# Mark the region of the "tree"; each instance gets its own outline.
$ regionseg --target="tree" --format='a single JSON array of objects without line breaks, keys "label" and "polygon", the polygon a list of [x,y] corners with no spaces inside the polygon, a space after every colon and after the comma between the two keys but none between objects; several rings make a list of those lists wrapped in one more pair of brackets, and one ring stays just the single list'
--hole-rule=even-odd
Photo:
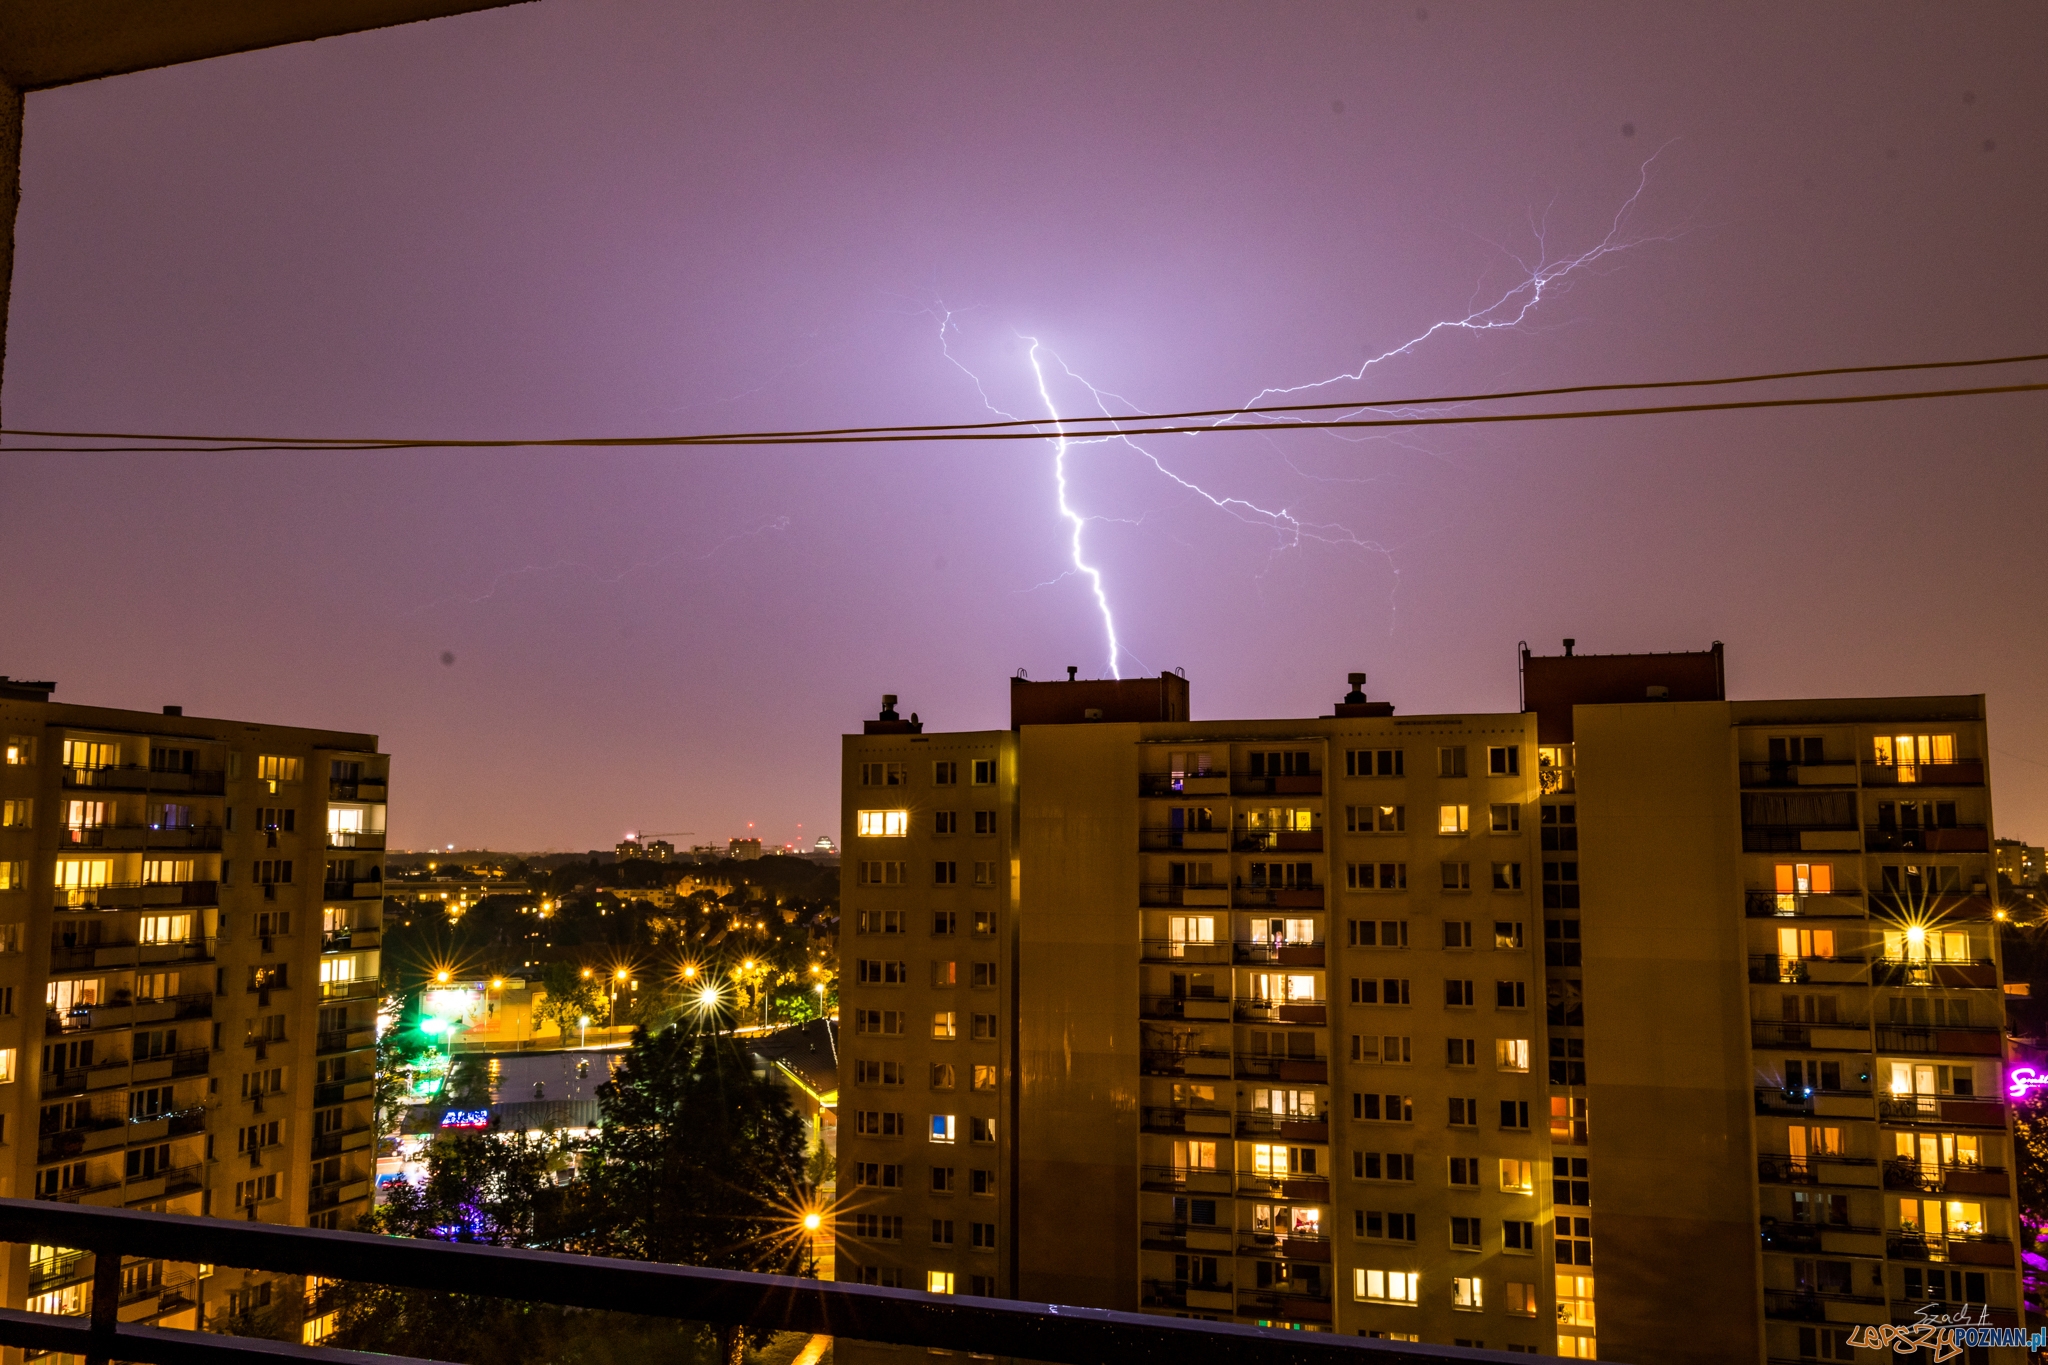
[{"label": "tree", "polygon": [[[779,1083],[754,1073],[749,1056],[730,1035],[692,1033],[673,1026],[658,1034],[637,1033],[624,1064],[598,1092],[602,1116],[601,1134],[591,1143],[579,1188],[579,1248],[600,1255],[745,1270],[792,1272],[799,1269],[806,1239],[800,1222],[813,1197],[806,1175],[806,1125]],[[722,1358],[731,1365],[741,1360],[746,1339],[737,1329],[718,1333]],[[756,1333],[754,1345],[766,1344],[767,1334]]]},{"label": "tree", "polygon": [[575,963],[558,961],[547,963],[543,970],[542,985],[546,997],[538,1005],[538,1012],[543,1019],[553,1020],[565,1037],[576,1032],[580,1018],[599,1019],[605,1014],[595,978],[584,978]]},{"label": "tree", "polygon": [[417,1186],[402,1178],[385,1187],[385,1202],[363,1220],[362,1229],[402,1236],[517,1246],[551,1245],[560,1239],[565,1196],[555,1177],[571,1165],[572,1150],[566,1137],[472,1132],[443,1134],[428,1141],[426,1152],[428,1176]]},{"label": "tree", "polygon": [[379,1143],[397,1133],[404,1109],[411,1099],[414,1058],[400,1047],[398,1029],[390,1028],[377,1038],[375,1049],[375,1075],[373,1089],[375,1136]]},{"label": "tree", "polygon": [[755,1074],[746,1051],[728,1035],[689,1033],[673,1026],[659,1034],[639,1033],[612,1079],[598,1091],[603,1123],[585,1158],[578,1240],[592,1254],[745,1270],[783,1270],[792,1266],[800,1239],[794,1235],[806,1197],[806,1125],[780,1084]]}]

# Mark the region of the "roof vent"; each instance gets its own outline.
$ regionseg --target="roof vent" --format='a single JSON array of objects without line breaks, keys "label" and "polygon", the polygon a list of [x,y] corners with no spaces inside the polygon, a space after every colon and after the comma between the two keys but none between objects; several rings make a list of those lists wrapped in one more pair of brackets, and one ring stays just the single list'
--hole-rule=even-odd
[{"label": "roof vent", "polygon": [[1068,681],[1073,682],[1077,680],[1078,666],[1067,666]]},{"label": "roof vent", "polygon": [[894,708],[898,700],[897,694],[884,694],[882,698],[882,708],[878,718],[884,721],[894,721],[900,719]]},{"label": "roof vent", "polygon": [[1363,690],[1368,675],[1364,672],[1353,672],[1347,675],[1351,690],[1343,699],[1345,705],[1361,705],[1366,703],[1367,697]]},{"label": "roof vent", "polygon": [[1567,637],[1562,640],[1565,657],[1573,657],[1573,652],[1576,642],[1575,638],[1571,637]]}]

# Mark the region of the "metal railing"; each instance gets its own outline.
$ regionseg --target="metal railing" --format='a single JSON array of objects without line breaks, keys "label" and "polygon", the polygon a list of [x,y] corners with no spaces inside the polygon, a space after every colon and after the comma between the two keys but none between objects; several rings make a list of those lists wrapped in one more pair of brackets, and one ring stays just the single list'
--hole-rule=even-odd
[{"label": "metal railing", "polygon": [[[0,1344],[85,1355],[89,1363],[118,1359],[159,1365],[243,1361],[305,1361],[336,1365],[402,1365],[398,1358],[119,1323],[123,1256],[191,1262],[750,1328],[804,1332],[930,1349],[1002,1355],[1060,1365],[1093,1365],[1105,1359],[1147,1365],[1439,1365],[1452,1360],[1507,1365],[1521,1358],[1503,1353],[1285,1331],[1040,1303],[957,1296],[733,1271],[213,1219],[0,1199],[0,1240],[95,1251],[91,1317],[81,1319],[0,1309]],[[1274,1295],[1274,1308],[1316,1305],[1327,1317],[1329,1301]]]}]

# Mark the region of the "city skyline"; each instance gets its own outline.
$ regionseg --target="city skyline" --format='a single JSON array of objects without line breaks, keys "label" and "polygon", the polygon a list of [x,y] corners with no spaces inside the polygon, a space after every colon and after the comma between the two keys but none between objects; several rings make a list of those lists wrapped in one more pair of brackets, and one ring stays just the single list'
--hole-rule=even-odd
[{"label": "city skyline", "polygon": [[[597,435],[1042,413],[1025,337],[1101,388],[1150,410],[1225,404],[1344,373],[1604,242],[1631,196],[1618,250],[1561,279],[1518,329],[1440,332],[1338,393],[1365,398],[2040,350],[2042,228],[2023,208],[2044,167],[2044,98],[2025,66],[2044,19],[1987,7],[1842,29],[1825,12],[1596,10],[1563,26],[1512,10],[1322,9],[1158,22],[910,9],[860,18],[532,5],[30,94],[4,405],[10,427],[354,435]],[[374,730],[405,765],[390,835],[399,847],[607,848],[630,829],[829,834],[839,721],[889,693],[947,730],[1000,725],[1006,676],[1108,675],[1101,611],[1073,564],[1046,449],[883,451],[8,456],[0,481],[1,672],[58,682],[57,701]],[[1133,675],[1185,667],[1198,717],[1322,715],[1354,669],[1395,704],[1497,711],[1514,706],[1513,646],[1640,652],[1727,642],[1730,696],[1987,694],[2004,832],[2037,841],[2048,828],[2048,700],[2026,594],[2043,579],[2036,395],[1850,411],[1718,414],[1343,443],[1328,435],[1254,437],[1199,458],[1151,446],[1184,479],[1333,531],[1297,545],[1271,516],[1213,506],[1128,451],[1074,451],[1070,493]],[[1093,396],[1048,368],[1055,406],[1082,411]]]}]

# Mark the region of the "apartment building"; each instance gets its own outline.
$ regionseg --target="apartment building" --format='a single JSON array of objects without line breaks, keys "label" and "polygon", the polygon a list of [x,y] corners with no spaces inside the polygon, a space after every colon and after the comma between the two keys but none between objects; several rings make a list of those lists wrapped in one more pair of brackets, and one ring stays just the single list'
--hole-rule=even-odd
[{"label": "apartment building", "polygon": [[[1326,716],[1304,720],[1190,721],[1185,679],[1011,684],[1013,729],[974,735],[917,735],[890,713],[847,740],[842,1109],[843,1277],[1589,1360],[1851,1360],[1853,1328],[1981,1304],[1987,1323],[2018,1323],[2019,1297],[1982,698],[1727,702],[1720,653],[1558,657],[1523,656],[1523,707],[1503,714],[1399,715],[1357,687]],[[934,1038],[959,992],[949,919],[952,792],[928,785],[939,749],[986,755],[1001,783],[991,847],[1010,860],[1009,885],[986,888],[994,920],[994,1125],[973,1161],[996,1184],[993,1256],[944,1241],[961,1106],[934,1088],[958,1044]]]},{"label": "apartment building", "polygon": [[861,735],[844,737],[842,826],[848,837],[841,873],[837,1278],[944,1293],[1014,1296],[1015,1166],[1005,1158],[1014,1108],[1016,873],[1016,737],[1009,731],[924,735],[920,723],[899,718],[892,695]]},{"label": "apartment building", "polygon": [[[370,735],[293,728],[50,702],[51,684],[0,680],[0,1104],[0,1194],[312,1227],[347,1227],[368,1208],[374,1160],[372,1099],[388,758]],[[186,1327],[282,1305],[297,1285],[236,1271],[149,1261],[125,1266],[122,1319]],[[47,1247],[15,1247],[5,1263],[4,1302],[61,1313],[87,1310],[92,1258]]]}]

